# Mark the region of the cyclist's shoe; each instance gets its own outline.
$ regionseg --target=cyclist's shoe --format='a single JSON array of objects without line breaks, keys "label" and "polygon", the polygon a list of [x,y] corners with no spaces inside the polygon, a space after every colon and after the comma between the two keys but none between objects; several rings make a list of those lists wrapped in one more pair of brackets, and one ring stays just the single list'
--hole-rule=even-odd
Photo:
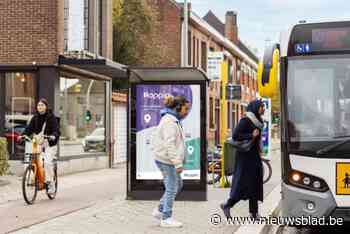
[{"label": "cyclist's shoe", "polygon": [[47,192],[50,194],[52,194],[56,192],[55,185],[53,182],[48,182],[48,186],[47,184],[48,188]]}]

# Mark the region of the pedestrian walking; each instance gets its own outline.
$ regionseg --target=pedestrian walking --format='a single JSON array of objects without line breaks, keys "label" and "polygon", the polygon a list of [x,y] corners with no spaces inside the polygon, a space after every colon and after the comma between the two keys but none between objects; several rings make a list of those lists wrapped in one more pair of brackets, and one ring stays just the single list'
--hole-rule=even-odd
[{"label": "pedestrian walking", "polygon": [[160,201],[159,207],[155,208],[152,214],[154,217],[161,220],[160,225],[162,227],[181,227],[182,223],[177,221],[172,218],[172,210],[174,201],[177,194],[181,191],[183,184],[181,176],[183,169],[183,163],[185,158],[186,152],[184,132],[180,121],[186,117],[190,109],[190,102],[184,97],[180,96],[174,97],[169,96],[165,98],[165,107],[161,112],[161,120],[154,133],[152,143],[155,162],[162,174],[165,191]]},{"label": "pedestrian walking", "polygon": [[248,152],[236,151],[236,160],[234,174],[232,180],[230,195],[228,200],[220,206],[227,218],[231,218],[230,209],[237,203],[242,200],[249,200],[249,210],[251,217],[256,218],[258,217],[258,201],[263,201],[263,179],[261,155],[262,151],[261,135],[263,128],[263,121],[261,116],[264,114],[264,106],[263,102],[259,100],[256,100],[249,103],[246,114],[239,122],[233,133],[233,141],[238,141],[251,140],[254,142]]}]

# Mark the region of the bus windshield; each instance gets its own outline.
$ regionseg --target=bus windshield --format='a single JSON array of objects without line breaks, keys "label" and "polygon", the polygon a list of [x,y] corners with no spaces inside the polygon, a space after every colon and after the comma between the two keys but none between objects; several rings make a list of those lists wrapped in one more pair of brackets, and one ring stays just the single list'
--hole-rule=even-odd
[{"label": "bus windshield", "polygon": [[[288,131],[290,138],[290,142],[329,142],[338,141],[350,136],[350,57],[321,56],[311,56],[307,58],[292,58],[288,60],[287,89]],[[346,146],[349,150],[350,145]]]}]

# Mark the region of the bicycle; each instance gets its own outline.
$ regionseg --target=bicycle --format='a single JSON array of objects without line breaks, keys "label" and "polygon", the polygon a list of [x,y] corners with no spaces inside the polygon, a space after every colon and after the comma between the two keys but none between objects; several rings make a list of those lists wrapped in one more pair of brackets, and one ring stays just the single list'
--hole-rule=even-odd
[{"label": "bicycle", "polygon": [[[211,154],[208,154],[208,173],[212,173],[212,178],[207,181],[207,184],[215,184],[219,182],[221,178],[222,174],[221,167],[221,160],[220,151],[218,150]],[[264,157],[262,157],[262,161],[263,179],[263,184],[267,183],[271,178],[272,176],[272,167],[270,163],[270,159],[268,159]],[[227,180],[227,175],[225,175],[225,176]]]},{"label": "bicycle", "polygon": [[[49,194],[49,186],[45,181],[45,177],[44,160],[42,157],[42,152],[45,152],[45,144],[47,148],[49,136],[43,136],[44,143],[40,143],[39,137],[35,135],[32,139],[27,136],[23,136],[25,140],[28,145],[26,148],[24,163],[28,162],[29,164],[26,168],[22,180],[22,191],[25,202],[29,205],[34,204],[38,191],[45,190],[48,197],[51,200],[55,199],[57,192],[58,183],[57,174],[57,160],[53,160],[53,178],[54,192]],[[33,190],[31,195],[30,190]]]},{"label": "bicycle", "polygon": [[271,178],[272,176],[272,167],[270,163],[270,159],[269,159],[262,157],[262,162],[263,178],[263,184],[267,183]]}]

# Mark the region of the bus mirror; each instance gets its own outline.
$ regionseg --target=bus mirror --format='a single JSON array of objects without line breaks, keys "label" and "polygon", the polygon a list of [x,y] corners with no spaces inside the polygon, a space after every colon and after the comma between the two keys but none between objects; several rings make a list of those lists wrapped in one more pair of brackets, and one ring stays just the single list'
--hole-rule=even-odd
[{"label": "bus mirror", "polygon": [[277,44],[273,44],[265,49],[263,61],[259,63],[258,68],[258,83],[259,95],[263,97],[272,98],[276,96],[278,91],[279,71],[279,45]]}]

